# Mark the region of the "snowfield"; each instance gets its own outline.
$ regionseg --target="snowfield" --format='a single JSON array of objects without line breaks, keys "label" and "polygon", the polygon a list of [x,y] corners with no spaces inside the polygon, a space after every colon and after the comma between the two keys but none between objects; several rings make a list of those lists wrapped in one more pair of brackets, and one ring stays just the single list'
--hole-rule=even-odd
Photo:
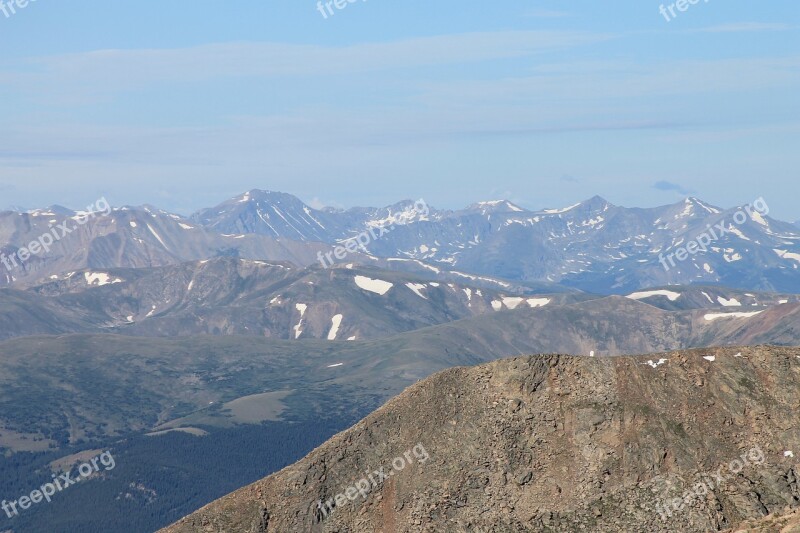
[{"label": "snowfield", "polygon": [[651,291],[646,291],[636,292],[631,294],[626,297],[628,298],[638,300],[656,296],[663,296],[667,297],[671,301],[676,301],[682,294],[673,291],[663,290],[653,290]]},{"label": "snowfield", "polygon": [[764,311],[756,311],[754,312],[742,312],[720,313],[708,313],[703,316],[706,321],[711,321],[724,318],[749,318],[758,315]]},{"label": "snowfield", "polygon": [[363,290],[375,293],[380,295],[384,295],[393,287],[392,283],[378,279],[372,279],[361,275],[355,276],[354,280],[357,286]]}]

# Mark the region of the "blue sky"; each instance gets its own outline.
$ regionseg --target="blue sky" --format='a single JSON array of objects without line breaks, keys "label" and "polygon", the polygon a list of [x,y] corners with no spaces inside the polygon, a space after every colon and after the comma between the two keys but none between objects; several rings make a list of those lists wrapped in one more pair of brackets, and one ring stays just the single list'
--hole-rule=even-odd
[{"label": "blue sky", "polygon": [[36,0],[9,17],[0,16],[0,206],[87,205],[103,194],[115,205],[150,203],[185,214],[256,187],[293,193],[315,206],[384,205],[402,198],[422,198],[436,207],[458,208],[478,200],[507,198],[531,209],[569,205],[597,194],[621,206],[649,206],[671,203],[689,194],[728,208],[764,196],[777,219],[800,220],[797,179],[800,166],[800,5],[795,1],[700,1],[668,22],[659,12],[660,1],[483,2],[358,0],[324,19],[315,0],[121,2]]}]

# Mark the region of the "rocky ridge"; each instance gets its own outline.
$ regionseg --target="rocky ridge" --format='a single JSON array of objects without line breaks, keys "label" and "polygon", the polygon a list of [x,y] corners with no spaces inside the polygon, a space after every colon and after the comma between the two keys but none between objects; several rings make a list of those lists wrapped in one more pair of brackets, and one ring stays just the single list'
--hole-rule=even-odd
[{"label": "rocky ridge", "polygon": [[[587,531],[622,532],[722,531],[795,507],[800,500],[795,453],[800,453],[797,407],[800,403],[800,349],[759,346],[748,348],[710,348],[638,357],[597,358],[545,355],[508,359],[476,367],[447,369],[413,386],[349,430],[339,434],[294,465],[216,501],[166,529],[164,533],[309,531],[314,532],[452,532]],[[332,508],[322,505],[383,466],[393,474],[371,486],[366,498],[341,499]],[[422,445],[429,459],[412,461],[403,453]],[[393,459],[407,457],[405,470],[393,468]]]}]

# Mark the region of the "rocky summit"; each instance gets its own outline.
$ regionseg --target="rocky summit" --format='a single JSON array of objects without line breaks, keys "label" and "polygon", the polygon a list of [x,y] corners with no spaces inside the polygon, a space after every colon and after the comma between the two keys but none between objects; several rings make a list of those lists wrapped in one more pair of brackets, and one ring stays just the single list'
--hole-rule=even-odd
[{"label": "rocky summit", "polygon": [[411,387],[347,431],[338,434],[297,463],[214,502],[165,529],[163,533],[238,532],[560,532],[573,531],[620,532],[797,531],[797,517],[792,510],[800,500],[797,458],[800,454],[800,349],[761,346],[702,349],[632,357],[598,358],[557,355],[537,355],[445,370]]}]

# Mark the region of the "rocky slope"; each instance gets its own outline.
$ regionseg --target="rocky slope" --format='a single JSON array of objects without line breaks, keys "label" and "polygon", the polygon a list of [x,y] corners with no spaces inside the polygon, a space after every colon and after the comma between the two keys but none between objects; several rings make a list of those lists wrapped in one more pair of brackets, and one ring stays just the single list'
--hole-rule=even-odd
[{"label": "rocky slope", "polygon": [[[540,293],[498,280],[494,287],[440,280],[439,276],[392,271],[350,264],[324,269],[318,266],[300,268],[290,263],[224,257],[155,268],[79,270],[56,276],[26,290],[0,289],[0,339],[38,334],[88,333],[115,333],[140,336],[251,335],[282,339],[359,340],[382,337],[464,319],[495,314],[499,312],[547,308],[546,315],[558,331],[570,331],[574,326],[559,325],[559,320],[576,324],[576,315],[622,299],[577,292]],[[730,329],[730,324],[760,323],[760,343],[793,344],[793,328],[784,327],[789,312],[800,300],[799,295],[749,292],[718,286],[669,287],[629,293],[623,306],[668,322],[676,318],[683,324],[690,325],[691,310],[706,309],[698,328],[680,333],[667,331],[668,338],[678,344],[658,344],[663,338],[650,330],[647,336],[655,341],[608,353],[640,353],[699,345],[688,340],[693,332],[724,331],[731,341],[741,343]],[[589,345],[609,341],[608,336],[590,335]],[[563,350],[562,344],[542,344],[541,351]],[[718,344],[725,338],[714,333],[704,345]],[[604,322],[618,321],[613,314],[605,313]],[[491,342],[504,328],[500,327],[486,339]],[[565,353],[588,353],[581,348],[575,352],[571,346]],[[549,337],[553,332],[543,332],[540,338]],[[772,319],[764,324],[762,314]],[[504,355],[521,353],[515,350]]]},{"label": "rocky slope", "polygon": [[759,520],[749,520],[727,533],[800,533],[800,511],[794,509],[784,514],[778,513]]},{"label": "rocky slope", "polygon": [[688,350],[647,357],[589,358],[554,355],[508,359],[477,367],[448,369],[412,387],[349,430],[337,435],[299,462],[263,480],[239,490],[162,530],[166,533],[223,532],[455,532],[584,531],[626,532],[721,531],[796,505],[800,500],[795,453],[800,453],[800,349],[763,347]]},{"label": "rocky slope", "polygon": [[[83,269],[143,268],[172,265],[188,261],[224,257],[266,258],[272,261],[289,261],[296,264],[307,265],[315,263],[317,251],[326,252],[331,248],[320,243],[304,243],[285,238],[276,238],[258,234],[232,235],[213,232],[180,216],[150,207],[133,207],[106,209],[88,215],[62,208],[51,208],[26,212],[0,212],[0,259],[7,261],[0,268],[0,286],[27,287]],[[25,261],[10,258],[19,257],[20,250],[52,232],[57,236],[46,249],[41,249]]]},{"label": "rocky slope", "polygon": [[469,317],[493,313],[502,308],[570,303],[594,297],[578,293],[514,297],[520,293],[510,286],[502,291],[473,285],[434,281],[431,277],[346,265],[325,269],[318,266],[299,268],[290,263],[227,258],[216,258],[163,267],[130,269],[95,269],[70,272],[24,291],[0,288],[0,339],[26,335],[86,332],[147,336],[226,335],[254,335],[283,339],[360,340],[381,337]]}]

